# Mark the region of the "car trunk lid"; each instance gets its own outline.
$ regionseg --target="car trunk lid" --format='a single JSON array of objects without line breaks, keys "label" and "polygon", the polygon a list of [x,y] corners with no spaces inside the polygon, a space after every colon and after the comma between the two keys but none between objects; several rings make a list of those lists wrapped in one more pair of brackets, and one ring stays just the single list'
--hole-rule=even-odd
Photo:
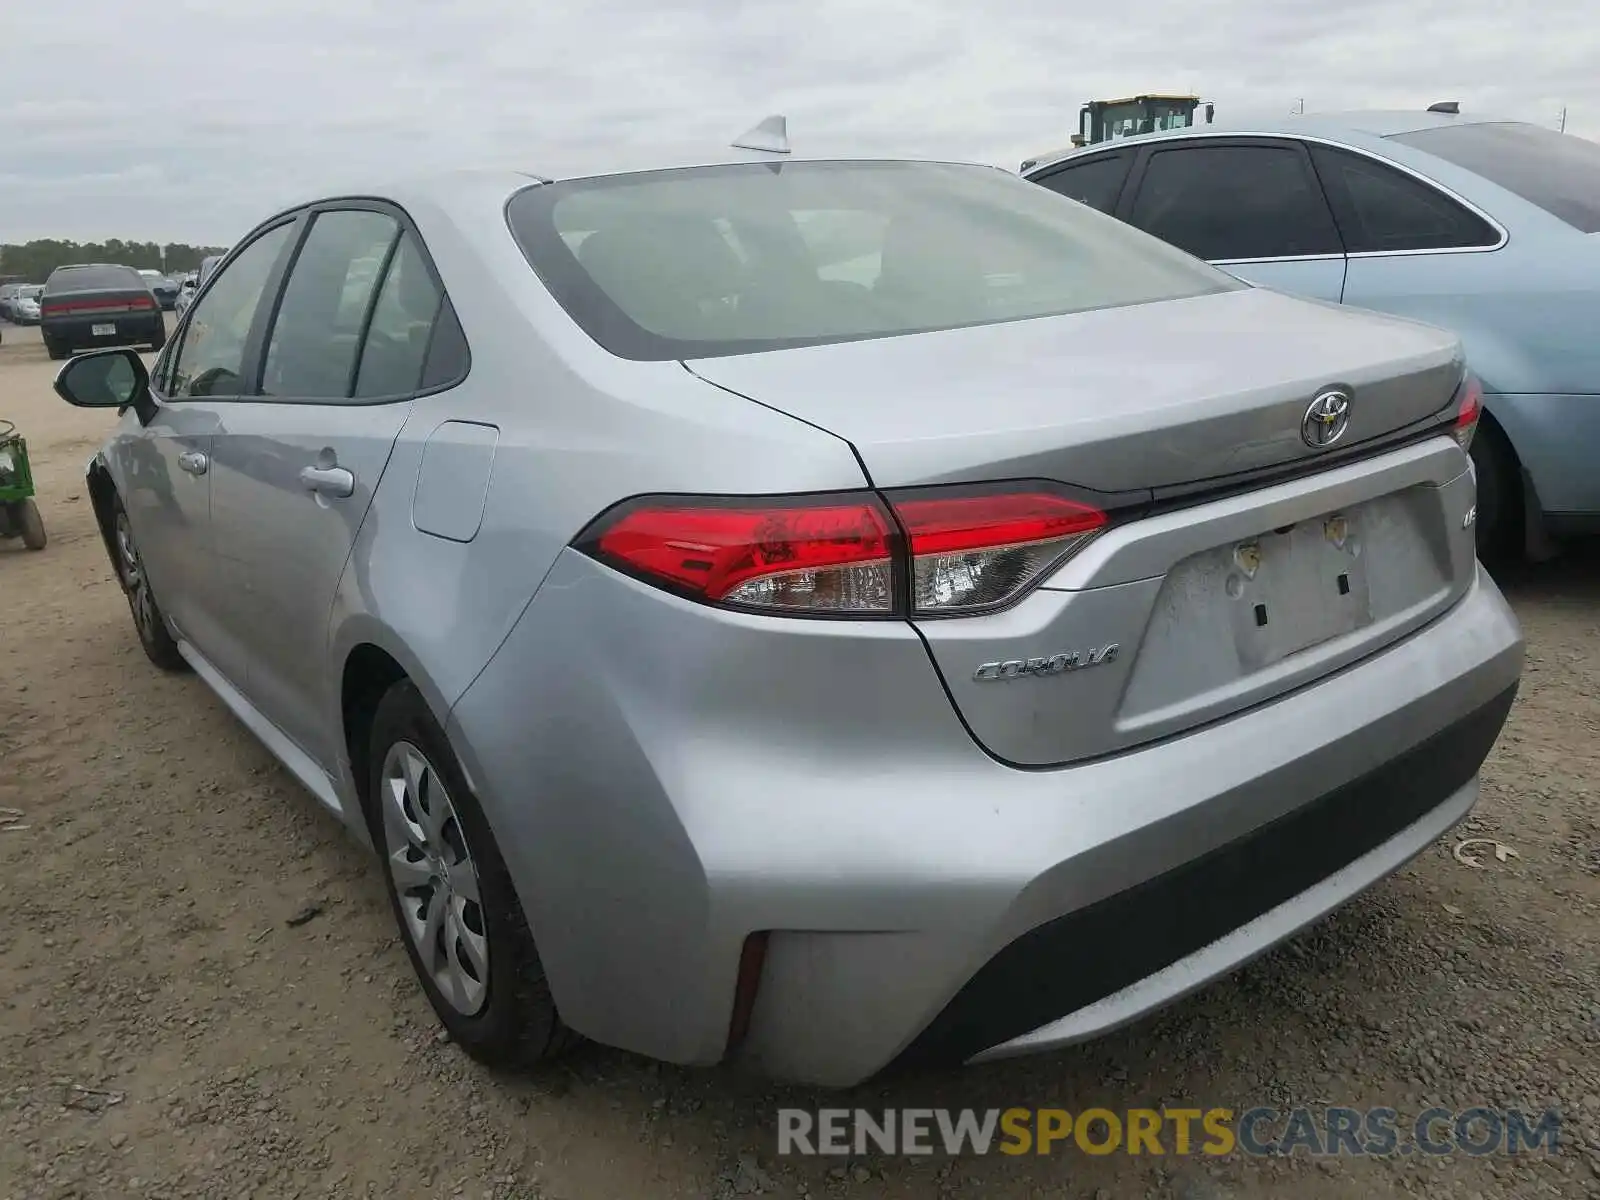
[{"label": "car trunk lid", "polygon": [[[1352,312],[1256,290],[1078,316],[689,363],[705,379],[829,430],[854,444],[874,484],[888,494],[929,485],[1043,479],[1136,501],[1011,606],[979,615],[913,618],[971,735],[998,759],[1045,767],[1115,753],[1228,716],[1359,661],[1423,626],[1461,597],[1475,576],[1472,480],[1446,420],[1463,373],[1455,336],[1403,320]],[[1332,449],[1308,446],[1301,424],[1317,395],[1335,386],[1349,393],[1348,429]]]},{"label": "car trunk lid", "polygon": [[1453,335],[1398,318],[1378,317],[1254,288],[1222,294],[1006,324],[693,361],[686,365],[702,378],[838,434],[855,446],[875,484],[885,487],[1023,477],[1052,479],[1106,492],[1160,488],[1309,460],[1320,454],[1300,436],[1306,408],[1322,389],[1339,386],[1356,397],[1339,448],[1377,440],[1426,418],[1447,404],[1462,375],[1459,343]]}]

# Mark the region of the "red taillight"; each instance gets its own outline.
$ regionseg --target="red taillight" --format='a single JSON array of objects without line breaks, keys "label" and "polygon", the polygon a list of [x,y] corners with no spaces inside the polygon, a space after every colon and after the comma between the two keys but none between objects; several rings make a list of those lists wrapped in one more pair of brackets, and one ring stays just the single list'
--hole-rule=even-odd
[{"label": "red taillight", "polygon": [[109,310],[151,310],[157,307],[155,299],[151,296],[131,297],[120,297],[101,299],[69,301],[62,301],[43,306],[42,313],[49,313],[59,315],[77,312],[95,312]]},{"label": "red taillight", "polygon": [[70,311],[70,305],[64,304],[45,304],[41,306],[41,316],[62,315]]},{"label": "red taillight", "polygon": [[1482,412],[1482,387],[1477,378],[1469,374],[1458,389],[1453,435],[1464,451],[1469,450]]},{"label": "red taillight", "polygon": [[894,531],[891,519],[874,496],[856,494],[795,500],[785,498],[730,500],[693,498],[634,501],[604,519],[599,530],[579,539],[579,548],[630,573],[703,601],[768,609],[847,614],[888,614],[894,611]]},{"label": "red taillight", "polygon": [[1047,491],[996,491],[988,494],[936,496],[926,494],[892,499],[893,507],[907,535],[912,563],[912,607],[917,613],[933,615],[992,608],[1015,599],[1040,577],[1108,523],[1107,513],[1091,505]]},{"label": "red taillight", "polygon": [[648,498],[629,502],[604,516],[574,543],[580,550],[634,576],[703,602],[803,615],[897,616],[908,612],[927,616],[972,614],[1011,604],[1109,523],[1105,510],[1036,485],[992,485],[976,488],[937,488],[889,494],[888,505],[871,493],[789,498]]}]

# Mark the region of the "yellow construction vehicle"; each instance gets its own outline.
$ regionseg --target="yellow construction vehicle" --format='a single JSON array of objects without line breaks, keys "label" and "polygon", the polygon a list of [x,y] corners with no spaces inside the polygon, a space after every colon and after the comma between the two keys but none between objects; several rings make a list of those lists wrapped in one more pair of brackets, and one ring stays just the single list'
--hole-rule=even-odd
[{"label": "yellow construction vehicle", "polygon": [[[1192,126],[1202,102],[1197,96],[1161,95],[1141,95],[1122,99],[1091,101],[1080,110],[1080,132],[1072,137],[1073,146],[1081,146],[1133,135]],[[1205,123],[1213,123],[1214,104],[1204,103]]]}]

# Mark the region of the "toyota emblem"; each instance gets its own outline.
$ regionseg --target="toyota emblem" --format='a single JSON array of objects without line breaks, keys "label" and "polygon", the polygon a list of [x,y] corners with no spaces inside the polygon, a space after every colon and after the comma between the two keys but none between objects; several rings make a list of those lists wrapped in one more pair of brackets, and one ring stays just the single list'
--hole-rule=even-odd
[{"label": "toyota emblem", "polygon": [[1306,445],[1314,449],[1324,449],[1336,443],[1344,434],[1348,427],[1351,402],[1349,394],[1340,389],[1329,389],[1318,394],[1305,411],[1301,427],[1301,436]]}]

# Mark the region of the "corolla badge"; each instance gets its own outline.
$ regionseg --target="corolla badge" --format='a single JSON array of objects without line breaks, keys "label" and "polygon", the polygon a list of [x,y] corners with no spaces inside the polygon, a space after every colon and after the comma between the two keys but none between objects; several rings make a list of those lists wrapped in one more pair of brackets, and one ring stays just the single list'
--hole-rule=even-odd
[{"label": "corolla badge", "polygon": [[1114,663],[1120,648],[1116,642],[1097,649],[1058,653],[1051,656],[988,662],[978,667],[972,678],[977,681],[1012,680],[1027,677],[1044,677]]},{"label": "corolla badge", "polygon": [[1339,440],[1347,430],[1350,416],[1351,398],[1347,392],[1336,388],[1330,388],[1318,394],[1306,409],[1302,419],[1301,436],[1306,445],[1314,449],[1327,448]]}]

